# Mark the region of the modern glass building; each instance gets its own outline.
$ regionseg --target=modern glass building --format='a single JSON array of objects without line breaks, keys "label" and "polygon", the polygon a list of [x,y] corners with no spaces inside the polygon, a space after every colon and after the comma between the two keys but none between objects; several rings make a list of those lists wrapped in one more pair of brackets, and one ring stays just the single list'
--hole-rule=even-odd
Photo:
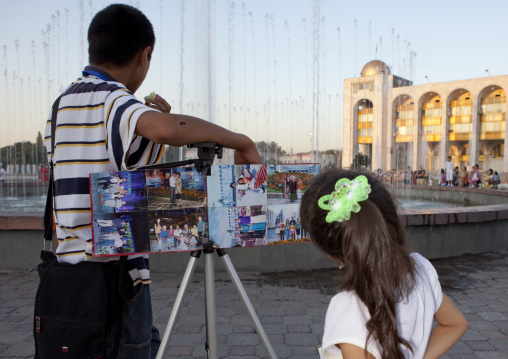
[{"label": "modern glass building", "polygon": [[369,158],[367,169],[399,170],[406,169],[409,165],[413,170],[421,165],[429,171],[437,171],[442,167],[450,155],[455,165],[469,168],[478,163],[481,169],[492,168],[499,172],[508,172],[508,157],[504,156],[505,144],[508,137],[506,125],[506,89],[508,89],[508,75],[430,84],[414,85],[410,81],[392,74],[390,68],[382,61],[374,60],[367,63],[363,68],[360,77],[344,80],[343,147],[343,166],[347,167],[355,162],[355,158],[360,155]]}]

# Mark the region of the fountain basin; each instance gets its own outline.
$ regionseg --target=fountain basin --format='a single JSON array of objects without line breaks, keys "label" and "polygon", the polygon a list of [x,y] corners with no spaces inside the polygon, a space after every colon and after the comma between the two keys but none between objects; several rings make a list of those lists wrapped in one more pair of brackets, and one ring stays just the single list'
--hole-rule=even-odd
[{"label": "fountain basin", "polygon": [[[473,205],[466,207],[417,210],[400,210],[400,219],[407,229],[412,241],[413,249],[430,259],[451,257],[466,254],[475,254],[508,249],[508,191],[477,189],[463,189],[446,187],[438,188],[434,187],[412,186],[410,190],[404,187],[391,188],[401,198],[409,197],[429,199],[444,198],[453,202],[466,201]],[[26,270],[35,266],[39,260],[39,253],[43,246],[43,213],[31,212],[0,212],[0,270]],[[330,261],[312,244],[303,243],[299,244],[229,249],[230,257],[237,271],[247,271],[264,272],[303,269],[331,268],[335,264]],[[189,259],[189,252],[151,255],[151,268],[153,272],[164,272],[183,273]],[[203,263],[198,262],[197,271],[203,271]],[[221,271],[226,270],[221,266],[217,266],[216,270]]]}]

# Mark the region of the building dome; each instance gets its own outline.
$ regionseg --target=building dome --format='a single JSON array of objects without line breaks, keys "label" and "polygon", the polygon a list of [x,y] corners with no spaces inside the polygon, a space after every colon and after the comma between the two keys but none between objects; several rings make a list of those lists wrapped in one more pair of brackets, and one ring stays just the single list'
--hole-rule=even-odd
[{"label": "building dome", "polygon": [[373,60],[369,62],[363,67],[363,68],[361,72],[361,77],[373,76],[382,74],[391,75],[391,71],[388,65],[382,61],[380,60]]}]

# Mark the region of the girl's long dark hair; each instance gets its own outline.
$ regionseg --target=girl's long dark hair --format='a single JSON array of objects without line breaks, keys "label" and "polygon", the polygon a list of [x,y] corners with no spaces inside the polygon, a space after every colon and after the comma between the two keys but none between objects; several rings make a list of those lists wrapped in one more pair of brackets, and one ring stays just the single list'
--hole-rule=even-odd
[{"label": "girl's long dark hair", "polygon": [[[408,341],[399,336],[395,309],[396,303],[408,297],[415,284],[415,272],[414,263],[410,255],[409,241],[406,230],[399,221],[395,200],[385,187],[376,178],[365,172],[337,170],[331,170],[318,175],[303,196],[300,211],[301,222],[315,244],[325,253],[333,257],[341,259],[345,264],[346,272],[342,286],[343,290],[354,291],[361,301],[366,305],[371,317],[367,324],[368,336],[366,340],[365,347],[371,338],[378,341],[382,349],[382,359],[404,358],[401,344],[413,351]],[[318,206],[318,199],[333,192],[336,182],[342,178],[354,179],[357,175],[366,175],[372,191],[367,200],[360,202],[361,210],[357,213],[352,213],[349,221],[326,223],[327,211]]]}]

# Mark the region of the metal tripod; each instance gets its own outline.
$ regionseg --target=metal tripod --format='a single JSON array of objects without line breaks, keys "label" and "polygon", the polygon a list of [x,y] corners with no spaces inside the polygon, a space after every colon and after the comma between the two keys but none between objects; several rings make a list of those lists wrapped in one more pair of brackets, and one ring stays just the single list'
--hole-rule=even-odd
[{"label": "metal tripod", "polygon": [[204,245],[204,249],[192,252],[173,307],[166,329],[162,338],[159,350],[155,359],[163,359],[167,351],[172,333],[182,305],[183,299],[197,263],[196,261],[204,252],[205,262],[205,292],[206,314],[206,345],[207,355],[209,359],[218,359],[217,352],[216,309],[215,302],[215,288],[213,252],[216,251],[225,266],[229,276],[234,286],[250,316],[253,324],[270,358],[277,359],[276,355],[248,297],[229,257],[226,250],[220,249],[214,249],[211,241]]}]

